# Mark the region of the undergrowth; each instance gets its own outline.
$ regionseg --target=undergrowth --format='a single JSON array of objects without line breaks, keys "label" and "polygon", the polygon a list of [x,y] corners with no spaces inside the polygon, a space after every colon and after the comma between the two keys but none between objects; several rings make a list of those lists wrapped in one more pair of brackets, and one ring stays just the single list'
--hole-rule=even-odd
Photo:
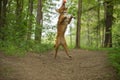
[{"label": "undergrowth", "polygon": [[110,51],[109,52],[109,58],[110,62],[115,69],[116,69],[119,79],[120,79],[120,49],[118,48],[116,48]]},{"label": "undergrowth", "polygon": [[42,53],[53,49],[53,47],[54,49],[53,44],[47,43],[41,43],[33,41],[23,41],[17,42],[19,43],[8,41],[4,41],[6,42],[0,42],[1,46],[0,44],[0,49],[3,53],[4,52],[5,55],[22,56],[23,56],[27,55],[25,54],[29,52],[40,53],[41,54]]}]

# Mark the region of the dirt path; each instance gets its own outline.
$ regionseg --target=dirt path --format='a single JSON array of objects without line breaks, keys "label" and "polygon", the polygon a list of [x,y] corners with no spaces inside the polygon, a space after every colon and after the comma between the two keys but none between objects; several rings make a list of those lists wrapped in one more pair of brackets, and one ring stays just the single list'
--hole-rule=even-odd
[{"label": "dirt path", "polygon": [[2,77],[0,77],[0,80],[117,80],[116,77],[115,71],[110,67],[107,58],[107,54],[104,52],[95,51],[77,50],[72,50],[71,52],[70,50],[70,55],[72,55],[73,59],[71,60],[68,59],[64,51],[59,51],[56,61],[53,56],[54,52],[55,51],[49,52],[46,54],[42,55],[31,53],[27,54],[26,56],[21,58],[15,57],[5,57],[4,55],[0,55],[0,65],[2,65],[2,67],[0,69],[0,75],[4,76]]}]

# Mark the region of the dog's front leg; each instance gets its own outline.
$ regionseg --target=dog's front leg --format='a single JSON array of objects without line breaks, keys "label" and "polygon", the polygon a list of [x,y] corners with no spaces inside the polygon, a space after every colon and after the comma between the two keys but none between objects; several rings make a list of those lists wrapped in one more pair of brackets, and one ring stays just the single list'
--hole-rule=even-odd
[{"label": "dog's front leg", "polygon": [[69,25],[72,19],[73,18],[75,17],[71,16],[70,17],[68,23]]}]

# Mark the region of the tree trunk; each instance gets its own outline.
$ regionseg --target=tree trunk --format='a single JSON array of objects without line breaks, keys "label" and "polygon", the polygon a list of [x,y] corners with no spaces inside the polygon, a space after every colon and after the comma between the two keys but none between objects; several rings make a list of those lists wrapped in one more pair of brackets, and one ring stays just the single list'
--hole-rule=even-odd
[{"label": "tree trunk", "polygon": [[97,11],[98,15],[97,18],[98,16],[98,20],[97,33],[97,42],[96,43],[98,48],[99,46],[101,37],[100,39],[100,0],[98,0],[98,7]]},{"label": "tree trunk", "polygon": [[104,47],[104,43],[105,35],[105,27],[102,27],[101,31],[102,29],[101,34],[102,34],[101,37],[101,47]]},{"label": "tree trunk", "polygon": [[113,14],[113,1],[112,0],[109,0],[105,1],[105,6],[104,4],[105,10],[105,36],[104,47],[112,47],[112,28]]},{"label": "tree trunk", "polygon": [[42,6],[42,0],[38,0],[38,4],[37,15],[36,20],[37,24],[35,32],[35,40],[39,41],[41,43],[42,30],[43,20]]},{"label": "tree trunk", "polygon": [[81,20],[82,8],[82,0],[79,0],[78,5],[78,11],[77,16],[78,14],[77,19],[77,25],[76,38],[76,46],[74,47],[79,48],[80,48],[80,37],[81,25]]},{"label": "tree trunk", "polygon": [[86,31],[87,35],[87,40],[88,38],[87,45],[88,47],[91,46],[91,42],[90,35],[90,27],[89,20],[89,16],[88,14],[87,26],[87,33]]}]

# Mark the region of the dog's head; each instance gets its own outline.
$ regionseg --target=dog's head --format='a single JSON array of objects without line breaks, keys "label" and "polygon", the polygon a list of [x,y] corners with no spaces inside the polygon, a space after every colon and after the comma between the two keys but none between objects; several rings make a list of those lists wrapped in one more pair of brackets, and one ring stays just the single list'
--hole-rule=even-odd
[{"label": "dog's head", "polygon": [[65,3],[63,2],[62,6],[58,9],[56,9],[57,12],[61,14],[62,13],[66,13],[68,8],[66,6],[65,8]]}]

